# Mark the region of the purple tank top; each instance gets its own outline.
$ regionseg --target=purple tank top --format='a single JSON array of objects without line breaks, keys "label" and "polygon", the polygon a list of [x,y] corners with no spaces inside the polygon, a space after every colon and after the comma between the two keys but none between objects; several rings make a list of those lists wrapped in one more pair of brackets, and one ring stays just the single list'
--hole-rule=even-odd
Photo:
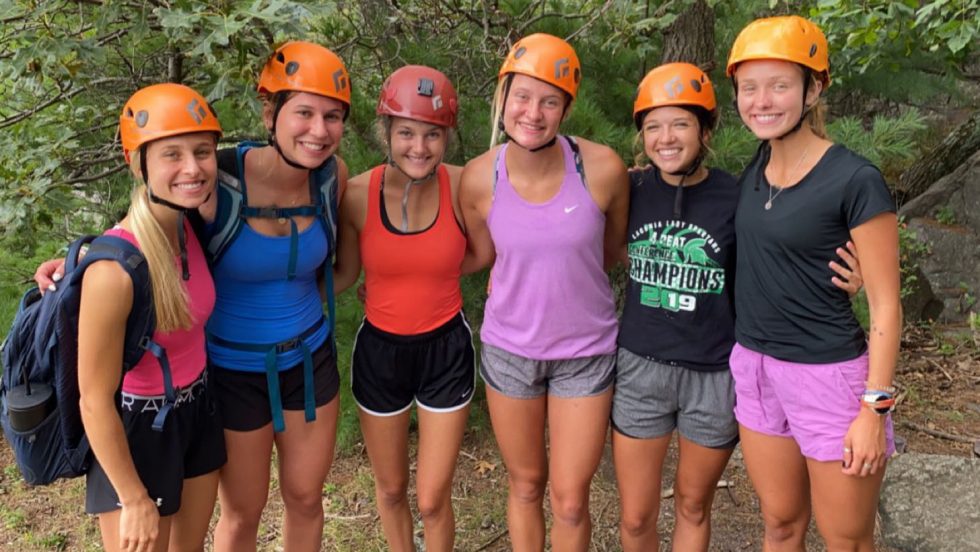
[{"label": "purple tank top", "polygon": [[573,153],[566,138],[558,139],[564,158],[565,174],[558,192],[544,203],[530,203],[519,196],[509,180],[505,160],[506,143],[500,148],[496,161],[496,179],[494,196],[487,222],[496,251],[496,260],[491,273],[491,291],[486,304],[481,336],[482,341],[518,355],[537,360],[567,359],[614,353],[616,348],[617,325],[614,301],[610,284],[603,267],[603,246],[605,216],[594,202],[577,169]]}]

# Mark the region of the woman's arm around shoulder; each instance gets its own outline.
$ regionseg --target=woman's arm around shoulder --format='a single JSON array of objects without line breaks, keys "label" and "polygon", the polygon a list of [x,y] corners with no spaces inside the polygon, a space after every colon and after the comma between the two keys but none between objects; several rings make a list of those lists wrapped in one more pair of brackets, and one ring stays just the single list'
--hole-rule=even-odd
[{"label": "woman's arm around shoulder", "polygon": [[82,421],[93,452],[117,494],[122,508],[120,523],[120,545],[124,547],[127,542],[152,543],[157,538],[159,515],[156,506],[150,498],[134,466],[122,422],[115,403],[122,376],[122,363],[126,324],[133,302],[133,284],[127,273],[114,261],[98,261],[88,268],[83,279],[79,317],[78,352],[78,372]]},{"label": "woman's arm around shoulder", "polygon": [[607,146],[583,139],[578,139],[588,188],[594,200],[606,217],[604,236],[604,265],[607,270],[622,260],[626,237],[629,207],[629,176],[624,163],[617,153]]},{"label": "woman's arm around shoulder", "polygon": [[334,269],[334,280],[335,294],[339,294],[354,284],[360,275],[361,267],[361,260],[359,248],[359,236],[364,226],[367,214],[368,196],[368,189],[371,170],[347,180],[345,176],[345,190],[339,206],[338,241],[336,259]]},{"label": "woman's arm around shoulder", "polygon": [[460,178],[458,199],[466,233],[468,249],[461,268],[463,275],[475,272],[493,263],[495,256],[495,250],[487,223],[487,219],[493,201],[494,163],[498,146],[469,161],[463,169]]}]

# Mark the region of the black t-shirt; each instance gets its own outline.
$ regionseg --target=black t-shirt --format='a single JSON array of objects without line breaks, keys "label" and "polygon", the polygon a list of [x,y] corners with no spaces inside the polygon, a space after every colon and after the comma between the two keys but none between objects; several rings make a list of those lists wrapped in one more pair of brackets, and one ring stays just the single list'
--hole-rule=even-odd
[{"label": "black t-shirt", "polygon": [[710,170],[708,178],[697,184],[683,189],[680,221],[675,219],[673,211],[677,187],[663,182],[656,168],[631,173],[631,187],[628,242],[630,265],[625,304],[618,341],[619,345],[636,354],[661,362],[701,371],[716,371],[728,369],[728,357],[734,342],[734,320],[732,280],[734,275],[735,243],[734,217],[739,194],[736,180],[732,175],[716,169]]},{"label": "black t-shirt", "polygon": [[855,358],[866,350],[865,334],[853,314],[847,293],[832,284],[833,271],[827,266],[830,260],[840,260],[834,251],[850,238],[850,230],[879,214],[896,210],[882,175],[869,161],[840,145],[833,145],[811,171],[796,185],[785,189],[773,198],[771,210],[764,209],[771,192],[764,171],[768,158],[768,147],[746,168],[741,179],[741,197],[735,222],[738,242],[736,288],[736,339],[744,347],[787,361],[806,363],[831,363]]}]

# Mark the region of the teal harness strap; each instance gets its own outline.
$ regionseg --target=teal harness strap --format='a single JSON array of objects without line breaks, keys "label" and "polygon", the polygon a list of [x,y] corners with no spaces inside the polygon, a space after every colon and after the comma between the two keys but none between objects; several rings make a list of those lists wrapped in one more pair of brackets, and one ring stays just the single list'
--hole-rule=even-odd
[{"label": "teal harness strap", "polygon": [[272,420],[274,432],[279,433],[285,431],[285,425],[283,413],[277,366],[277,351],[275,346],[267,349],[265,357],[265,369]]},{"label": "teal harness strap", "polygon": [[310,422],[316,420],[312,353],[305,341],[317,331],[326,321],[323,317],[294,338],[276,343],[264,343],[260,344],[230,341],[208,332],[208,339],[213,343],[220,346],[236,350],[265,353],[265,371],[268,388],[271,414],[274,432],[279,433],[285,430],[280,385],[279,387],[278,354],[296,349],[301,349],[303,355],[304,409],[306,422]]},{"label": "teal harness strap", "polygon": [[304,341],[302,344],[303,360],[304,392],[304,402],[305,422],[311,422],[316,419],[315,404],[315,397],[313,381],[314,376],[313,371],[314,370],[311,351]]}]

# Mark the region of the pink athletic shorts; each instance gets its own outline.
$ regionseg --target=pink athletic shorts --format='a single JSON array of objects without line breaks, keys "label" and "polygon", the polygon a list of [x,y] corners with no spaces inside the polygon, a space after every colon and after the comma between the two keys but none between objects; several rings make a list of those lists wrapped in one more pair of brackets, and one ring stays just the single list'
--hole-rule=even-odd
[{"label": "pink athletic shorts", "polygon": [[[730,366],[735,385],[736,400],[735,413],[737,421],[747,429],[769,435],[794,438],[804,456],[820,461],[841,461],[843,456],[843,440],[850,425],[858,414],[868,372],[868,352],[851,360],[826,364],[808,364],[783,361],[736,344],[730,356]],[[886,421],[886,455],[891,456],[894,452],[893,428],[890,414]]]}]

